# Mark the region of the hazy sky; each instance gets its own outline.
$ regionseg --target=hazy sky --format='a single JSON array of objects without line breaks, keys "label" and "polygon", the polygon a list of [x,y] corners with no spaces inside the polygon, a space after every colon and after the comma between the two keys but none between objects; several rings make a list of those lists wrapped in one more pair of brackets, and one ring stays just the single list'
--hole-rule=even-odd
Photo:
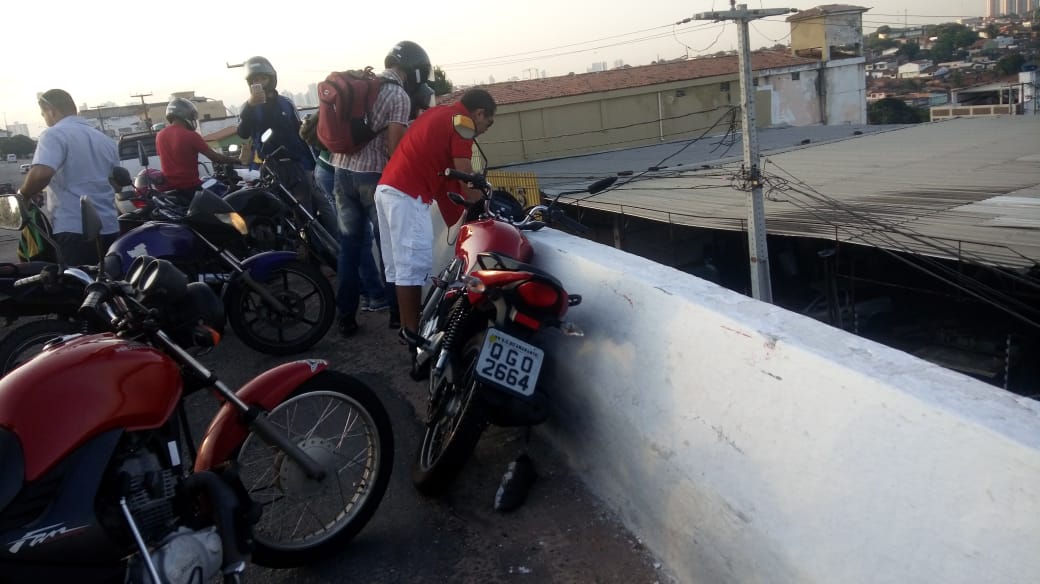
[{"label": "hazy sky", "polygon": [[[44,127],[36,103],[35,93],[58,87],[68,90],[79,105],[122,104],[141,101],[130,96],[150,92],[149,102],[164,101],[172,92],[189,90],[237,106],[248,96],[242,68],[228,69],[226,63],[240,63],[254,54],[268,57],[278,71],[279,89],[301,92],[331,71],[373,65],[378,71],[389,48],[399,40],[418,41],[455,84],[469,84],[529,77],[543,70],[550,76],[585,72],[593,62],[647,64],[656,59],[736,49],[736,26],[706,21],[675,23],[700,12],[729,9],[729,1],[545,0],[435,3],[407,0],[370,4],[362,27],[348,24],[359,19],[358,2],[248,2],[144,3],[126,0],[104,0],[92,3],[38,4],[24,0],[3,7],[6,52],[0,73],[0,109],[5,123],[26,122],[34,138]],[[866,33],[884,24],[896,26],[943,22],[984,14],[986,0],[876,0],[853,4],[872,8],[863,16]],[[788,42],[789,26],[781,15],[752,23],[752,48]],[[827,2],[797,1],[785,3],[747,0],[748,8],[810,8]],[[380,15],[374,6],[407,6],[393,14]]]}]

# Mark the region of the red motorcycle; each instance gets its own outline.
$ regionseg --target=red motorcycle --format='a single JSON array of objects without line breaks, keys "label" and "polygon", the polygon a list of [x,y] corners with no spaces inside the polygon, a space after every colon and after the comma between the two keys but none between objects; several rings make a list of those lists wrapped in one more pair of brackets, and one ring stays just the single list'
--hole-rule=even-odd
[{"label": "red motorcycle", "polygon": [[[534,252],[523,232],[538,230],[550,222],[584,230],[581,224],[567,218],[555,204],[534,206],[525,213],[518,202],[506,192],[494,190],[482,174],[466,174],[450,169],[444,172],[485,192],[482,200],[470,204],[454,192],[448,196],[468,209],[455,228],[454,257],[435,279],[424,299],[418,332],[409,340],[415,351],[413,378],[429,377],[429,397],[426,427],[413,472],[413,482],[420,492],[433,495],[444,491],[464,467],[486,426],[532,426],[545,420],[548,410],[549,391],[538,383],[545,352],[535,344],[535,333],[552,326],[566,334],[581,336],[579,327],[563,320],[569,307],[579,304],[582,297],[567,293],[558,278],[529,264]],[[609,177],[580,192],[600,192],[615,181]]]},{"label": "red motorcycle", "polygon": [[[0,580],[51,582],[207,582],[221,574],[225,582],[238,582],[247,560],[270,567],[302,566],[336,552],[369,522],[386,491],[393,462],[393,436],[387,412],[373,391],[354,378],[330,369],[324,360],[305,360],[284,364],[260,374],[235,393],[193,356],[216,345],[224,323],[223,305],[208,285],[195,283],[166,260],[143,257],[134,262],[125,281],[87,280],[80,318],[92,318],[109,333],[63,336],[49,343],[41,353],[0,380]],[[208,388],[223,402],[196,451],[184,407],[184,396]],[[1,197],[0,225],[20,229],[14,198]],[[96,214],[84,222],[101,226]]]}]

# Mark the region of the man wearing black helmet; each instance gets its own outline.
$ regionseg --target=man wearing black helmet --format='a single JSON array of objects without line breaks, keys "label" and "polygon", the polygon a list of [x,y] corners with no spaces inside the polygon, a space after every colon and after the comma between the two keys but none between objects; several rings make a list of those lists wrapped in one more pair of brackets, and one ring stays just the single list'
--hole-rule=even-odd
[{"label": "man wearing black helmet", "polygon": [[191,197],[201,184],[198,168],[198,155],[202,154],[215,163],[235,164],[239,162],[237,157],[226,156],[213,150],[196,131],[198,114],[197,108],[190,100],[178,97],[171,100],[166,107],[166,120],[170,124],[156,135],[156,145],[163,175],[163,189],[177,191],[186,197]]},{"label": "man wearing black helmet", "polygon": [[[267,58],[260,56],[254,56],[245,61],[246,81],[250,89],[250,98],[242,105],[237,132],[239,137],[251,139],[253,150],[261,160],[280,146],[285,146],[279,157],[287,160],[271,167],[285,187],[309,209],[318,213],[320,222],[335,238],[338,234],[334,212],[330,201],[320,193],[316,193],[313,181],[314,158],[309,147],[299,136],[301,121],[292,101],[277,93],[277,73]],[[266,143],[261,142],[261,136],[268,129],[272,129],[272,135]]]},{"label": "man wearing black helmet", "polygon": [[[386,164],[405,133],[412,112],[429,105],[433,92],[427,83],[431,69],[430,59],[422,47],[412,41],[401,41],[391,48],[384,61],[386,69],[380,74],[384,80],[371,111],[370,126],[378,134],[355,154],[333,153],[329,161],[335,168],[334,193],[339,219],[341,249],[337,271],[338,281],[337,302],[340,315],[340,333],[348,337],[357,330],[356,314],[358,310],[361,284],[359,269],[363,253],[372,253],[372,248],[364,246],[366,221],[373,225],[374,237],[378,243],[378,222],[374,201],[374,192]],[[383,296],[390,309],[389,325],[393,328],[400,326],[396,297],[392,285],[387,285]],[[378,299],[369,298],[368,310],[378,307]]]}]

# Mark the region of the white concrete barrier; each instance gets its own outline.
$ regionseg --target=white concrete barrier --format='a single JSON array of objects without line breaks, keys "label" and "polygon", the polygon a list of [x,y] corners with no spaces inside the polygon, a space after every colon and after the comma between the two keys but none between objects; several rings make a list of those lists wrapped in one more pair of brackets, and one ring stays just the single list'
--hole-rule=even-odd
[{"label": "white concrete barrier", "polygon": [[555,412],[544,428],[590,486],[681,582],[958,583],[991,582],[1033,584],[1040,582],[1040,405],[896,351],[627,253],[550,230],[530,234],[536,253],[535,264],[550,271],[585,300],[569,314],[587,333],[579,339],[548,331],[543,336],[556,364],[547,371]]}]

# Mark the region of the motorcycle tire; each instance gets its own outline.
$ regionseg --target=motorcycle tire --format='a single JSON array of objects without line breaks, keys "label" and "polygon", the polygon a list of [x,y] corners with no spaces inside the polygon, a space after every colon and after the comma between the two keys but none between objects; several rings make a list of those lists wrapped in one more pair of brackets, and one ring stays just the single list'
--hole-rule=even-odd
[{"label": "motorcycle tire", "polygon": [[82,324],[71,320],[51,318],[29,321],[11,330],[0,343],[0,376],[4,376],[23,363],[28,361],[40,353],[44,345],[52,339],[61,336],[81,332]]},{"label": "motorcycle tire", "polygon": [[309,379],[269,412],[268,417],[275,427],[283,429],[289,438],[331,471],[322,482],[311,480],[283,453],[270,447],[251,432],[232,457],[238,461],[240,477],[251,498],[263,507],[261,519],[253,528],[254,546],[252,562],[266,567],[285,568],[306,565],[334,554],[359,533],[374,515],[388,487],[394,460],[394,439],[389,415],[375,392],[357,379],[339,372],[327,370]]},{"label": "motorcycle tire", "polygon": [[485,331],[480,331],[463,345],[462,356],[459,362],[462,373],[460,384],[451,384],[431,374],[431,395],[439,396],[436,404],[430,412],[412,475],[413,485],[423,494],[433,496],[444,493],[459,474],[472,454],[488,422],[479,399],[479,382],[475,376],[476,363],[484,338]]},{"label": "motorcycle tire", "polygon": [[266,280],[258,283],[263,286],[288,309],[286,313],[280,313],[264,302],[259,293],[240,281],[236,282],[229,295],[227,307],[228,320],[232,328],[244,344],[258,351],[272,355],[289,355],[307,350],[323,338],[333,323],[335,315],[335,296],[331,284],[318,267],[301,261],[294,260],[274,269]]}]

